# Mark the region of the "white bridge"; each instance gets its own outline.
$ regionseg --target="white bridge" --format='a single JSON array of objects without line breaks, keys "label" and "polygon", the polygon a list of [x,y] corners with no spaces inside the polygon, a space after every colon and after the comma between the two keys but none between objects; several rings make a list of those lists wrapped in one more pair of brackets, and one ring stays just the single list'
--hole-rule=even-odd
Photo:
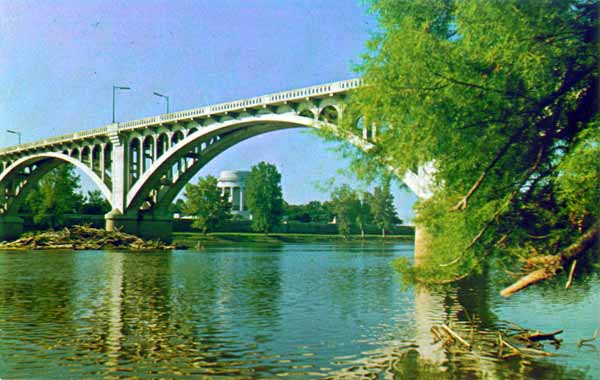
[{"label": "white bridge", "polygon": [[[216,156],[237,143],[257,135],[272,131],[296,127],[329,128],[335,132],[337,123],[343,116],[344,105],[348,95],[361,84],[361,79],[352,79],[177,112],[119,123],[11,147],[0,149],[0,240],[11,239],[22,233],[23,220],[18,217],[18,211],[29,189],[47,172],[60,164],[69,163],[77,167],[94,182],[111,205],[112,211],[105,216],[107,230],[119,227],[125,231],[145,237],[169,239],[172,232],[172,217],[168,211],[169,206],[187,182],[205,165]],[[363,150],[368,150],[376,138],[376,127],[364,127],[355,133],[341,136]],[[411,187],[411,178],[405,179]],[[418,195],[420,189],[412,188]]]}]

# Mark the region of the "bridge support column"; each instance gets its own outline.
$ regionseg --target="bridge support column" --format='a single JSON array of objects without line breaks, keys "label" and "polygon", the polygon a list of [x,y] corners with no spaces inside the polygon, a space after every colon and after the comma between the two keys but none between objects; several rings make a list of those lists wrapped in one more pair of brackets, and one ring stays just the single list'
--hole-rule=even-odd
[{"label": "bridge support column", "polygon": [[173,225],[173,218],[169,215],[153,215],[149,214],[143,215],[128,214],[124,215],[118,210],[114,210],[105,215],[106,227],[107,231],[119,230],[131,234],[138,236],[144,239],[158,240],[169,243],[172,239]]},{"label": "bridge support column", "polygon": [[23,219],[17,216],[0,216],[0,241],[4,241],[13,240],[19,238],[23,231]]},{"label": "bridge support column", "polygon": [[421,265],[425,263],[430,253],[430,249],[429,244],[431,237],[430,233],[424,226],[420,224],[416,224],[415,227],[415,244],[414,242],[415,248],[415,266]]}]

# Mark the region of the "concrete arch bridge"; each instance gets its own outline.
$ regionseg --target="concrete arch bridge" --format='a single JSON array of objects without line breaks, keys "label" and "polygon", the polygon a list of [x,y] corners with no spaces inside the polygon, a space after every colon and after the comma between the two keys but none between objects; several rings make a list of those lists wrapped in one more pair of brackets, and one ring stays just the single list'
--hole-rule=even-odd
[{"label": "concrete arch bridge", "polygon": [[[168,211],[168,207],[187,182],[209,161],[237,143],[261,134],[282,129],[302,127],[336,129],[336,125],[343,116],[345,102],[353,90],[362,85],[359,78],[282,92],[114,124],[16,146],[0,149],[0,241],[15,238],[22,232],[23,221],[18,216],[18,210],[29,189],[49,171],[60,164],[69,163],[77,167],[92,180],[110,203],[112,210],[105,216],[107,229],[122,228],[127,232],[148,238],[170,239],[172,231],[172,217]],[[376,127],[362,127],[362,131],[343,137],[361,149],[368,150],[376,138]],[[412,172],[404,180],[418,195],[421,191],[418,176]]]}]

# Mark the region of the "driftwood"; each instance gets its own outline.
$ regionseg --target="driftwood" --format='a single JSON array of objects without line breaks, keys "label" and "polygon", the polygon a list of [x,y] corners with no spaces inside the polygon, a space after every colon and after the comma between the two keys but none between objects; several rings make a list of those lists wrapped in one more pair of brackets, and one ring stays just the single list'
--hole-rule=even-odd
[{"label": "driftwood", "polygon": [[458,341],[470,350],[471,349],[471,345],[467,342],[455,332],[448,326],[442,323],[441,327],[446,333],[454,339]]},{"label": "driftwood", "polygon": [[594,341],[597,338],[598,334],[598,328],[596,328],[592,337],[590,338],[579,338],[578,345],[578,347],[580,347],[584,344],[588,342]]},{"label": "driftwood", "polygon": [[538,331],[534,333],[524,336],[527,340],[535,342],[535,341],[548,340],[557,340],[556,335],[560,334],[564,331],[562,330],[558,330],[553,332],[547,333],[542,333]]},{"label": "driftwood", "polygon": [[44,250],[63,249],[86,250],[113,249],[123,249],[136,251],[147,250],[162,250],[173,249],[173,246],[166,245],[158,241],[145,241],[136,236],[124,233],[120,231],[107,231],[86,226],[74,226],[63,230],[42,232],[38,234],[25,236],[15,241],[0,243],[0,249],[7,250]]},{"label": "driftwood", "polygon": [[[500,294],[504,297],[508,297],[521,290],[538,282],[554,276],[576,259],[593,246],[597,242],[600,229],[600,223],[596,223],[591,227],[574,243],[561,252],[559,255],[554,255],[543,256],[541,259],[544,259],[549,263],[546,267],[534,271],[526,275],[508,287],[502,290]],[[537,258],[538,262],[541,258]]]},{"label": "driftwood", "polygon": [[[533,331],[511,323],[505,322],[514,326],[519,330],[519,334],[515,336],[507,335],[503,330],[497,331],[497,335],[494,334],[493,340],[489,340],[489,335],[483,335],[478,337],[474,344],[468,342],[460,336],[460,334],[445,324],[436,325],[432,326],[431,331],[435,343],[441,342],[442,346],[457,344],[466,347],[468,351],[464,351],[457,347],[452,348],[454,353],[463,353],[470,352],[474,349],[473,355],[481,355],[482,353],[486,356],[492,355],[502,359],[507,359],[516,357],[557,356],[555,354],[542,350],[543,345],[540,341],[548,340],[552,340],[552,344],[560,342],[555,336],[563,332],[559,330],[549,333],[542,333],[538,331]],[[487,348],[497,347],[497,351],[481,351]]]}]

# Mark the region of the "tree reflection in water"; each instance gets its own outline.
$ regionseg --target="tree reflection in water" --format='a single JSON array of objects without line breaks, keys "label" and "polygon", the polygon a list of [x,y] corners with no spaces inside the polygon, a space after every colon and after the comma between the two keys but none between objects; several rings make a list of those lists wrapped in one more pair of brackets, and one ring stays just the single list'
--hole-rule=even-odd
[{"label": "tree reflection in water", "polygon": [[[389,263],[396,256],[413,254],[411,245],[334,245],[330,244],[255,246],[246,244],[189,252],[131,254],[116,252],[0,252],[0,378],[55,379],[60,378],[207,378],[246,379],[250,378],[345,379],[378,378],[403,379],[485,379],[581,379],[592,376],[598,356],[591,345],[579,350],[571,343],[570,359],[517,358],[498,360],[491,342],[506,315],[518,315],[518,308],[547,307],[563,317],[572,317],[568,310],[590,303],[597,306],[600,283],[597,278],[576,279],[567,296],[559,297],[555,284],[528,290],[527,302],[500,303],[491,278],[499,277],[493,270],[456,285],[434,290],[418,286],[403,290]],[[430,327],[445,323],[473,344],[473,350],[434,342]],[[538,317],[529,327],[544,329],[549,325],[534,324],[545,319]],[[590,337],[594,328],[582,335]]]}]

